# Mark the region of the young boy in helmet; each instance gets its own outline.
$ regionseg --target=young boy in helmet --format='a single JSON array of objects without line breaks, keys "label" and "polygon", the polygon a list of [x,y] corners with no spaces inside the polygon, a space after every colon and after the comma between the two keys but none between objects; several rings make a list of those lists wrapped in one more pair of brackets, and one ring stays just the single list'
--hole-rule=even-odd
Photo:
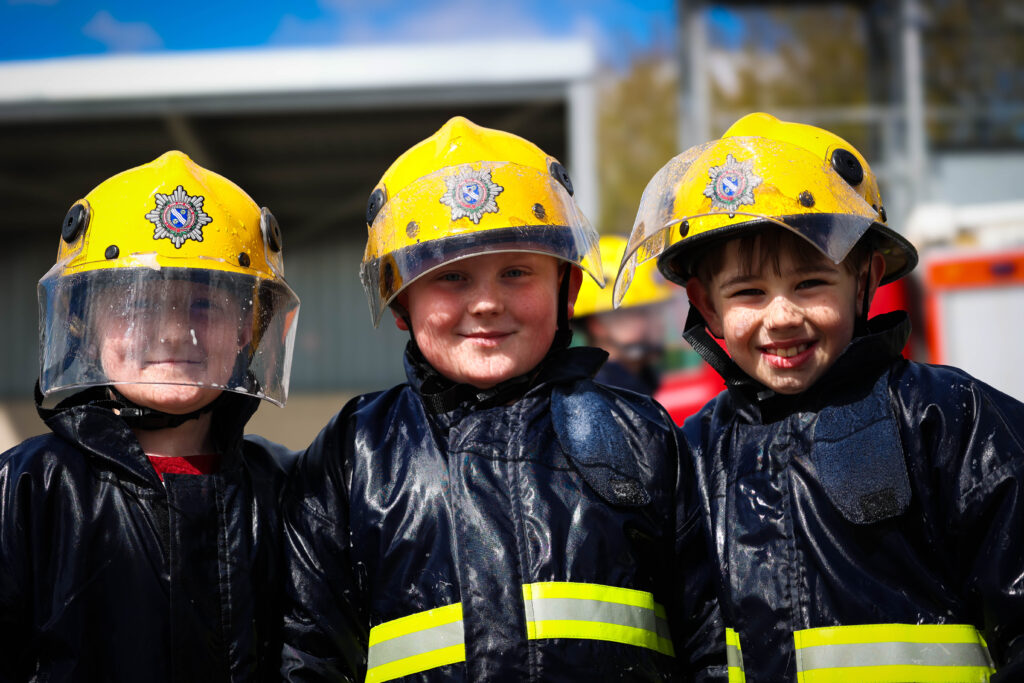
[{"label": "young boy in helmet", "polygon": [[[611,287],[602,288],[592,279],[585,279],[581,286],[574,308],[573,327],[582,333],[588,345],[599,347],[608,353],[608,359],[595,376],[596,381],[651,396],[658,388],[660,381],[659,365],[664,354],[665,305],[672,297],[670,286],[658,272],[654,263],[645,263],[639,267],[633,286],[618,308],[613,308]],[[625,237],[614,235],[601,236],[599,243],[603,275],[607,282],[613,282],[627,242]]]},{"label": "young boy in helmet", "polygon": [[[637,261],[656,256],[664,276],[686,287],[692,306],[686,337],[724,377],[728,388],[685,424],[714,540],[732,680],[761,681],[1020,681],[1024,673],[1024,405],[955,368],[910,363],[900,355],[910,329],[903,311],[866,320],[874,289],[909,273],[918,261],[914,247],[889,227],[874,176],[864,158],[846,141],[822,129],[754,113],[738,121],[721,139],[697,146],[670,161],[653,179],[644,194],[616,290],[622,292]],[[727,354],[707,333],[725,340]]]},{"label": "young boy in helmet", "polygon": [[702,602],[701,579],[673,565],[696,560],[703,547],[696,515],[677,492],[694,481],[680,466],[673,422],[653,401],[592,382],[605,353],[591,348],[569,348],[568,318],[585,269],[600,279],[596,234],[575,206],[567,174],[561,164],[525,139],[455,118],[393,162],[369,199],[369,237],[361,271],[375,325],[391,306],[397,326],[411,334],[405,357],[408,383],[354,399],[331,421],[297,463],[285,500],[288,575],[283,672],[288,680],[444,681],[601,680],[659,681],[724,660],[724,644],[716,644],[714,603]]},{"label": "young boy in helmet", "polygon": [[265,442],[243,441],[243,427],[262,397],[280,405],[285,401],[298,301],[283,278],[280,232],[273,217],[230,181],[193,163],[181,152],[169,152],[154,161],[109,178],[72,207],[63,224],[57,262],[39,283],[42,357],[36,404],[51,433],[27,440],[0,457],[0,681],[234,681],[277,680],[280,604],[266,587],[281,581],[278,499],[287,463]]}]

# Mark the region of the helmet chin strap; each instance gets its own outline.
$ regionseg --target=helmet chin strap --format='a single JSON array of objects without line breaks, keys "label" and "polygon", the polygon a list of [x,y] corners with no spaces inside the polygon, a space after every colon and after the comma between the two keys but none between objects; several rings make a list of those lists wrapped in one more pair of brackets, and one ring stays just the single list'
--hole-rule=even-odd
[{"label": "helmet chin strap", "polygon": [[566,264],[563,269],[559,288],[557,304],[557,328],[550,348],[547,355],[569,347],[572,340],[573,334],[569,321],[568,311],[569,305],[569,295],[571,276],[571,265]]},{"label": "helmet chin strap", "polygon": [[114,405],[112,407],[118,410],[120,417],[133,429],[153,430],[177,427],[186,422],[198,418],[204,414],[215,410],[224,397],[226,392],[221,393],[217,398],[199,409],[183,414],[172,414],[137,404],[126,397],[113,386],[108,386],[107,391]]},{"label": "helmet chin strap", "polygon": [[859,314],[856,316],[854,328],[854,337],[865,336],[868,332],[868,318],[871,299],[869,289],[871,278],[871,261],[869,257],[868,266],[866,273],[864,290],[862,298],[862,308]]}]

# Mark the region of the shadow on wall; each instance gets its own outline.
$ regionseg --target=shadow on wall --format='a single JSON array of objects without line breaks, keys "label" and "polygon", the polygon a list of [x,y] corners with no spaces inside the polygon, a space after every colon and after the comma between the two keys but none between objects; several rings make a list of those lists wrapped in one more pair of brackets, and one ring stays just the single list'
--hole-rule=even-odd
[{"label": "shadow on wall", "polygon": [[[260,408],[247,425],[246,432],[260,435],[293,449],[304,449],[327,423],[354,394],[337,392],[335,393],[305,394],[293,395],[283,409],[262,401]],[[29,437],[45,433],[48,429],[38,416],[32,400],[11,399],[0,402],[0,452],[6,451]]]}]

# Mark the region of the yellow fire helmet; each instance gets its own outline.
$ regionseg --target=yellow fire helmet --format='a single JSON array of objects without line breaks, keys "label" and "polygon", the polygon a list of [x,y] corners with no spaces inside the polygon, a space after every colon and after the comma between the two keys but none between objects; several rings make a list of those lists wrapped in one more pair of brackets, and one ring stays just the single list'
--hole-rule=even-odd
[{"label": "yellow fire helmet", "polygon": [[231,181],[198,165],[181,152],[170,151],[151,162],[122,172],[103,182],[71,207],[63,224],[56,263],[39,282],[41,353],[40,388],[44,396],[63,395],[86,387],[125,384],[169,384],[202,386],[249,394],[282,406],[287,396],[299,301],[284,278],[281,234],[276,219]]},{"label": "yellow fire helmet", "polygon": [[[650,261],[639,265],[631,287],[620,304],[620,308],[649,306],[669,300],[672,295],[671,287],[657,269],[655,262]],[[610,288],[600,288],[591,279],[586,279],[581,286],[574,309],[574,317],[581,318],[591,315],[613,311],[612,292]],[[613,282],[627,244],[627,238],[619,235],[606,235],[600,237],[599,245],[604,276],[607,282]]]},{"label": "yellow fire helmet", "polygon": [[719,139],[696,146],[672,159],[654,176],[645,189],[614,288],[614,300],[618,306],[635,277],[637,265],[657,256],[659,270],[669,279],[683,286],[691,275],[694,255],[709,243],[775,224],[802,236],[838,265],[862,236],[870,231],[887,264],[882,284],[898,279],[912,270],[917,262],[917,253],[909,241],[888,227],[876,180],[864,157],[851,144],[826,130],[809,125],[781,121],[763,112],[743,116]]},{"label": "yellow fire helmet", "polygon": [[597,234],[572,199],[572,186],[564,166],[530,142],[510,133],[478,126],[463,117],[453,117],[434,134],[403,153],[384,174],[369,198],[367,209],[368,240],[361,267],[361,280],[368,298],[374,327],[397,295],[412,282],[444,264],[483,253],[502,252],[533,252],[550,255],[582,268],[603,286]]}]

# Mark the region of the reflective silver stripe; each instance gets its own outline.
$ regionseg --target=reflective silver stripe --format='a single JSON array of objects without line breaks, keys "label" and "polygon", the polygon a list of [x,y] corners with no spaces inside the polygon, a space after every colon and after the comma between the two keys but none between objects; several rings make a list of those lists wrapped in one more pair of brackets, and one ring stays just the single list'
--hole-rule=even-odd
[{"label": "reflective silver stripe", "polygon": [[461,645],[464,641],[464,632],[463,621],[458,621],[440,625],[405,635],[396,637],[370,646],[368,653],[368,668],[372,669],[395,661],[456,645]]},{"label": "reflective silver stripe", "polygon": [[731,628],[726,628],[726,652],[729,683],[745,683],[745,675],[741,644],[738,632]]},{"label": "reflective silver stripe", "polygon": [[382,683],[439,667],[465,661],[464,632],[461,602],[427,610],[379,624],[370,630],[369,637],[368,666],[365,683]]},{"label": "reflective silver stripe", "polygon": [[802,683],[861,683],[865,681],[923,681],[931,683],[986,681],[995,670],[982,635],[973,626],[958,624],[900,624],[896,623],[821,627],[794,632],[798,680]]},{"label": "reflective silver stripe", "polygon": [[869,666],[916,665],[970,667],[986,667],[990,665],[988,654],[979,644],[961,643],[923,643],[890,642],[861,644],[827,645],[808,647],[797,651],[798,672],[818,669]]},{"label": "reflective silver stripe", "polygon": [[655,615],[653,610],[638,607],[595,600],[556,598],[531,600],[532,620],[537,621],[570,619],[614,624],[652,631],[665,638],[670,637],[667,621]]},{"label": "reflective silver stripe", "polygon": [[575,582],[540,582],[523,586],[528,638],[532,640],[540,639],[571,638],[601,640],[648,648],[667,655],[675,656],[664,609],[654,602],[652,593],[627,588]]}]

